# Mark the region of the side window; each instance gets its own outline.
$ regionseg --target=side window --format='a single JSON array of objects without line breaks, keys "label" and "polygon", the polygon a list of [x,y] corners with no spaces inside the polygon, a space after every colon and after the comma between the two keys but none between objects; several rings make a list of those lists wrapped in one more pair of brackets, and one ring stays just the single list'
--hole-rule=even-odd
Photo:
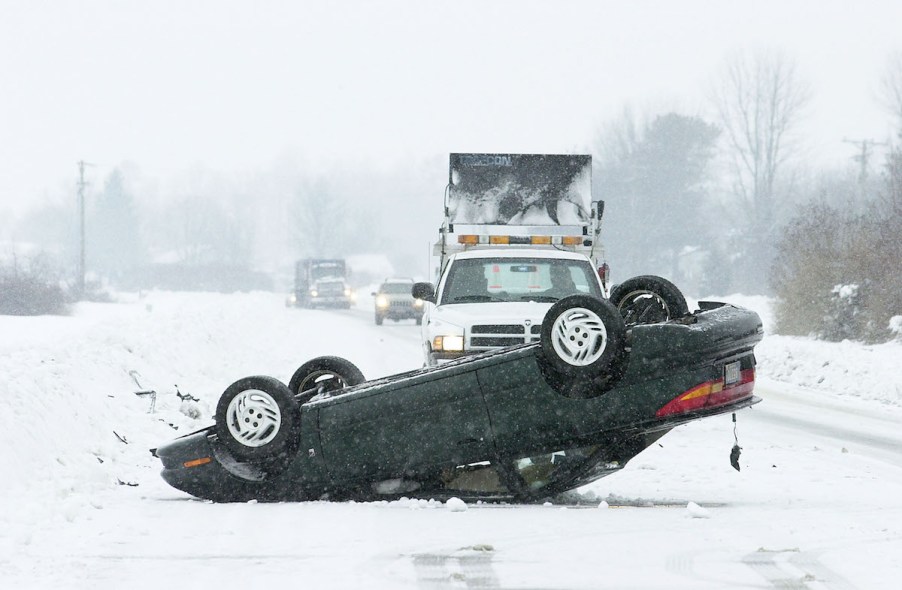
[{"label": "side window", "polygon": [[567,449],[518,459],[513,462],[513,468],[525,486],[531,491],[536,491],[569,477],[579,470],[598,448],[598,445]]},{"label": "side window", "polygon": [[570,269],[572,279],[576,289],[580,293],[591,293],[592,291],[589,281],[589,278],[586,274],[585,268],[576,266],[571,266]]},{"label": "side window", "polygon": [[488,461],[477,463],[457,466],[444,469],[441,474],[443,487],[448,490],[457,490],[462,492],[491,493],[502,493],[507,492],[507,488],[502,482],[495,467]]}]

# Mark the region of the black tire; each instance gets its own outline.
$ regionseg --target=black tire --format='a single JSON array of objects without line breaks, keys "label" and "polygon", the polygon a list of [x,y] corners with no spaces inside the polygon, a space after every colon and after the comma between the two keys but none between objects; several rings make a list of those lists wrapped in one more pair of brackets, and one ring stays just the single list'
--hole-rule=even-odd
[{"label": "black tire", "polygon": [[583,380],[595,378],[606,372],[614,372],[623,357],[625,334],[625,326],[617,309],[609,301],[586,295],[573,295],[561,299],[550,308],[543,319],[540,343],[544,358],[549,366],[560,376],[569,380]]},{"label": "black tire", "polygon": [[363,383],[365,379],[361,371],[351,362],[340,357],[331,356],[315,357],[301,366],[294,372],[289,382],[288,388],[299,404],[303,404],[316,395],[339,390],[343,388]]},{"label": "black tire", "polygon": [[220,441],[239,459],[254,461],[268,460],[294,453],[299,443],[300,421],[300,409],[287,386],[274,378],[266,376],[252,376],[238,380],[227,388],[221,396],[217,405],[215,417],[215,430]]},{"label": "black tire", "polygon": [[422,320],[423,322],[422,316],[419,316],[415,318],[416,325],[422,325]]},{"label": "black tire", "polygon": [[689,314],[688,306],[685,298],[679,289],[671,282],[661,277],[650,275],[644,275],[631,278],[613,287],[609,300],[617,308],[627,327],[640,324],[658,323],[683,317]]},{"label": "black tire", "polygon": [[377,314],[375,316],[375,324],[380,327],[383,323],[384,319],[381,315]]}]

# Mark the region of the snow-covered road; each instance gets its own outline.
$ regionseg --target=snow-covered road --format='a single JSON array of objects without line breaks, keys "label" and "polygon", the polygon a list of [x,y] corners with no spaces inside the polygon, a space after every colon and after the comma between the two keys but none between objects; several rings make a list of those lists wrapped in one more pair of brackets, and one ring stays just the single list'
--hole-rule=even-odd
[{"label": "snow-covered road", "polygon": [[[316,587],[321,588],[466,588],[543,589],[598,588],[705,588],[894,589],[902,566],[902,450],[902,378],[892,371],[902,357],[902,346],[867,347],[768,337],[759,348],[759,394],[765,401],[737,415],[742,471],[732,470],[728,460],[734,434],[729,415],[678,427],[616,474],[580,490],[593,507],[566,505],[522,506],[472,504],[460,511],[429,501],[219,505],[195,500],[165,485],[147,449],[208,421],[219,392],[239,376],[267,373],[285,380],[304,359],[334,353],[354,361],[371,378],[415,368],[422,362],[413,322],[373,324],[370,301],[361,301],[357,309],[331,312],[285,309],[278,294],[230,295],[153,293],[121,303],[80,305],[73,318],[0,318],[0,397],[7,402],[0,419],[0,465],[7,481],[0,490],[0,588],[35,589]],[[158,393],[152,414],[148,396],[136,396],[130,369]],[[183,403],[176,395],[175,384],[201,401]]]}]

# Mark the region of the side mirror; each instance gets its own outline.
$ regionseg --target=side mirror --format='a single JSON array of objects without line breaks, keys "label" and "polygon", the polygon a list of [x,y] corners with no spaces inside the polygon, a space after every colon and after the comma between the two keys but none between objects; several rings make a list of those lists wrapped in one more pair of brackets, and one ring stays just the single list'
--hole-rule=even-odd
[{"label": "side mirror", "polygon": [[411,289],[411,293],[414,298],[423,300],[431,303],[435,303],[435,289],[432,283],[425,282],[416,282]]},{"label": "side mirror", "polygon": [[603,288],[607,290],[607,286],[610,275],[610,268],[607,262],[603,262],[602,265],[597,268],[597,273],[602,283]]},{"label": "side mirror", "polygon": [[605,203],[602,199],[598,201],[595,201],[595,218],[600,221],[602,219],[604,210]]}]

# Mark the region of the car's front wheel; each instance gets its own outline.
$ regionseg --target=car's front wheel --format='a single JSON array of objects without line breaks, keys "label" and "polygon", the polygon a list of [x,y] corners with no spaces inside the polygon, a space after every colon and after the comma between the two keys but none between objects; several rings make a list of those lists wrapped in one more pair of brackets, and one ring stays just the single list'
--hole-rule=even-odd
[{"label": "car's front wheel", "polygon": [[225,390],[218,402],[215,417],[215,430],[219,439],[237,458],[247,460],[260,460],[273,459],[296,451],[299,439],[300,419],[299,406],[286,386],[275,378],[264,376],[252,376],[238,380]]},{"label": "car's front wheel", "polygon": [[542,325],[540,342],[544,358],[555,372],[567,379],[588,379],[598,377],[607,372],[613,371],[622,358],[625,338],[625,326],[617,309],[609,301],[586,295],[573,295],[562,299],[553,305],[545,315]]},{"label": "car's front wheel", "polygon": [[343,388],[363,383],[365,379],[359,368],[349,361],[340,357],[332,356],[324,356],[315,358],[303,364],[295,371],[290,380],[288,387],[291,393],[296,396],[297,402],[301,404],[305,403],[318,394],[336,391]]},{"label": "car's front wheel", "polygon": [[689,312],[687,303],[681,291],[671,282],[661,277],[650,275],[632,277],[612,289],[609,300],[617,308],[627,327],[639,324],[658,323],[686,316]]}]

